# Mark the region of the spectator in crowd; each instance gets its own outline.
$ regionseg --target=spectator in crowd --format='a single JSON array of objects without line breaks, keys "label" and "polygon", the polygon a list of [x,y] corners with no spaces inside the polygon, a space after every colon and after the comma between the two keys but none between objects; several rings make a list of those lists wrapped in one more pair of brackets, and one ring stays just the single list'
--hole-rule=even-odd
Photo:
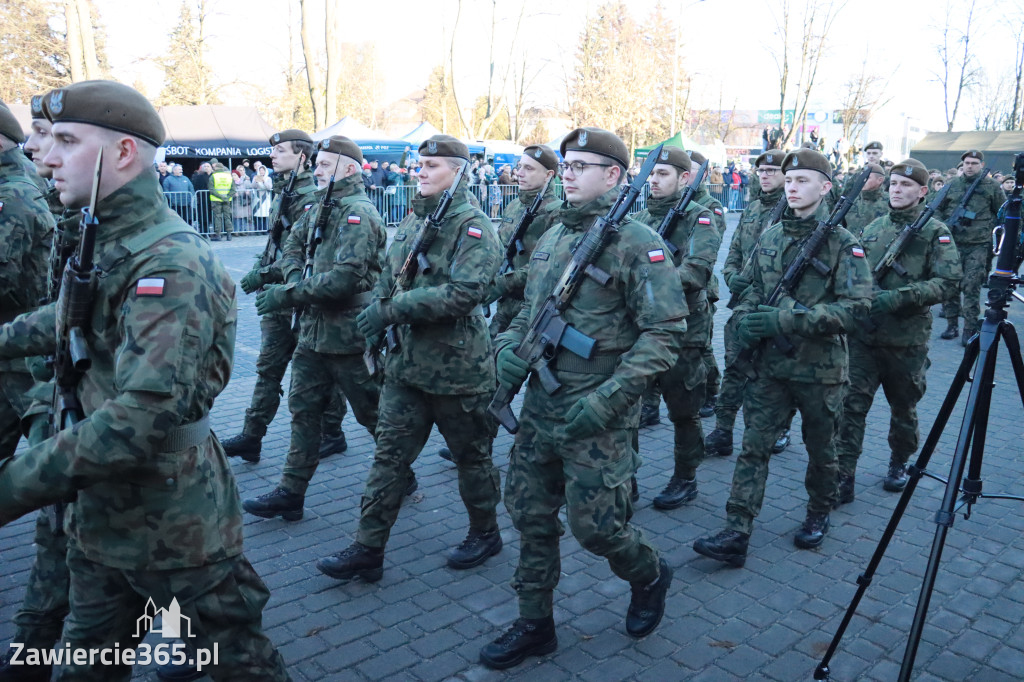
[{"label": "spectator in crowd", "polygon": [[273,176],[274,174],[272,169],[266,167],[262,162],[257,160],[253,164],[254,174],[258,175],[261,168],[265,169],[267,177],[271,179],[271,183],[273,180]]},{"label": "spectator in crowd", "polygon": [[371,173],[372,169],[369,162],[364,162],[362,168],[362,177],[364,188],[368,194],[371,188]]},{"label": "spectator in crowd", "polygon": [[195,190],[191,181],[183,175],[183,167],[179,164],[173,164],[171,174],[161,180],[161,184],[169,205],[187,224],[193,224],[192,209],[195,196]]},{"label": "spectator in crowd", "polygon": [[170,173],[167,162],[162,161],[157,164],[157,170],[161,187],[164,179],[168,177]]},{"label": "spectator in crowd", "polygon": [[395,223],[399,222],[401,213],[400,206],[399,190],[402,183],[399,171],[399,164],[390,164],[384,163],[386,172],[384,190],[387,213],[383,215],[387,223]]},{"label": "spectator in crowd", "polygon": [[726,174],[726,181],[729,187],[729,195],[728,208],[731,210],[737,210],[740,204],[741,180],[739,173],[734,163],[731,162]]},{"label": "spectator in crowd", "polygon": [[235,230],[241,232],[252,231],[252,203],[251,184],[241,164],[232,172],[235,189],[232,205],[232,211]]},{"label": "spectator in crowd", "polygon": [[258,160],[254,165],[256,173],[251,180],[253,199],[253,217],[255,230],[263,232],[268,229],[268,220],[272,199],[272,187],[273,183],[266,169]]},{"label": "spectator in crowd", "polygon": [[377,210],[382,216],[386,215],[384,191],[386,180],[386,170],[381,166],[377,160],[370,160],[370,174],[369,197],[373,202]]},{"label": "spectator in crowd", "polygon": [[247,179],[251,180],[255,176],[255,171],[251,168],[249,159],[244,159],[242,163],[242,167]]},{"label": "spectator in crowd", "polygon": [[191,180],[194,189],[196,193],[196,206],[198,229],[200,233],[205,234],[209,232],[211,214],[211,210],[209,192],[209,183],[212,172],[212,167],[209,162],[205,162],[200,165],[198,170],[192,175]]},{"label": "spectator in crowd", "polygon": [[505,208],[511,200],[518,192],[518,186],[513,187],[517,182],[513,179],[510,165],[505,164],[501,168],[498,183],[501,194],[501,211],[503,212]]}]

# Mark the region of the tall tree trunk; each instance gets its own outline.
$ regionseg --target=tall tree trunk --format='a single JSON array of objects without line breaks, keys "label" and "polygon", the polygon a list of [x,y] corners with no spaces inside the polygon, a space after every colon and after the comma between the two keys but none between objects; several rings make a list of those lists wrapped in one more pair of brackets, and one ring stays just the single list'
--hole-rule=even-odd
[{"label": "tall tree trunk", "polygon": [[102,78],[98,61],[92,22],[91,10],[89,0],[76,0],[78,17],[78,22],[81,38],[85,78],[92,80]]},{"label": "tall tree trunk", "polygon": [[65,0],[64,8],[67,31],[66,37],[70,64],[71,78],[74,83],[85,79],[82,37],[80,26],[77,0]]},{"label": "tall tree trunk", "polygon": [[326,115],[319,71],[315,59],[315,49],[310,30],[311,18],[309,8],[310,0],[300,0],[300,36],[306,70],[308,89],[313,113],[314,129],[320,129],[326,126]]},{"label": "tall tree trunk", "polygon": [[327,57],[325,91],[325,121],[328,126],[338,120],[338,113],[337,109],[339,82],[341,70],[341,46],[340,42],[337,3],[333,0],[326,0],[326,51]]}]

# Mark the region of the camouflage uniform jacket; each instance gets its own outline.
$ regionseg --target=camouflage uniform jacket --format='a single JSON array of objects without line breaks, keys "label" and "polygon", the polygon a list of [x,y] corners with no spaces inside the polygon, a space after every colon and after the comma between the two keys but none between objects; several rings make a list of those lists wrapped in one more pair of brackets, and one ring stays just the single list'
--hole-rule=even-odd
[{"label": "camouflage uniform jacket", "polygon": [[[552,363],[562,388],[551,396],[544,391],[535,375],[530,376],[522,413],[544,419],[563,418],[571,406],[582,397],[594,393],[628,407],[614,417],[608,428],[629,428],[637,423],[641,394],[652,379],[675,365],[686,328],[687,311],[682,287],[663,240],[651,228],[628,218],[612,236],[595,264],[612,277],[604,288],[586,277],[564,315],[567,324],[596,340],[592,370],[580,365],[573,354],[563,349]],[[496,338],[497,349],[516,345],[525,337],[533,318],[553,291],[582,236],[597,217],[605,215],[619,192],[617,187],[579,208],[565,202],[560,212],[560,221],[543,235],[533,251],[523,307],[506,332]]]},{"label": "camouflage uniform jacket", "polygon": [[[530,257],[537,241],[542,234],[557,221],[557,212],[563,202],[556,197],[553,181],[549,186],[536,217],[523,237],[524,253],[514,255],[512,263],[513,271],[495,278],[495,284],[501,291],[501,297],[522,301],[527,275]],[[507,206],[498,229],[498,240],[503,249],[508,243],[523,216],[535,200],[539,190],[520,192],[518,198]],[[504,259],[504,252],[499,258]]]},{"label": "camouflage uniform jacket", "polygon": [[[820,384],[841,384],[848,379],[848,356],[845,335],[869,310],[872,291],[872,279],[863,250],[853,236],[842,227],[835,227],[816,257],[829,268],[828,276],[822,276],[814,267],[807,267],[794,292],[794,298],[786,297],[778,303],[783,330],[796,348],[792,356],[785,355],[770,339],[764,341],[758,369],[763,376],[783,380]],[[767,300],[804,241],[827,215],[823,200],[815,216],[799,219],[787,208],[781,221],[765,230],[752,260],[744,271],[744,276],[752,281],[735,310],[740,320]],[[806,308],[796,311],[797,302]]]},{"label": "camouflage uniform jacket", "polygon": [[[964,220],[960,226],[951,226],[957,245],[971,245],[991,242],[991,232],[996,223],[996,216],[1001,206],[1006,199],[1005,192],[991,177],[986,177],[980,183],[968,202],[966,210],[976,212],[976,217],[971,221]],[[950,180],[952,187],[936,211],[936,216],[947,222],[976,177],[968,178],[963,175]]]},{"label": "camouflage uniform jacket", "polygon": [[[310,170],[303,170],[296,175],[293,191],[296,195],[288,207],[287,215],[292,229],[307,210],[312,209],[316,202],[315,193],[318,187]],[[291,228],[281,232],[279,243],[271,255],[270,264],[262,265],[263,252],[256,257],[256,266],[264,275],[264,280],[269,283],[285,281],[277,262],[281,256]],[[290,176],[290,172],[275,175],[272,192],[273,196],[268,223],[272,233],[280,215],[283,194]]]},{"label": "camouflage uniform jacket", "polygon": [[[850,331],[869,346],[904,347],[927,344],[930,336],[932,317],[930,307],[947,299],[957,291],[962,275],[962,269],[958,252],[947,225],[933,217],[908,243],[897,261],[908,271],[904,277],[890,268],[877,285],[879,290],[894,290],[899,292],[901,304],[897,311],[871,317],[877,328],[872,334],[859,326]],[[909,209],[891,210],[885,215],[873,221],[864,231],[861,240],[869,266],[872,270],[885,255],[891,243],[906,225],[913,223],[924,208],[922,203]]]},{"label": "camouflage uniform jacket", "polygon": [[[86,419],[0,466],[0,525],[52,502],[76,498],[67,521],[68,533],[91,561],[123,570],[159,570],[203,566],[241,553],[242,521],[236,485],[221,446],[209,433],[200,444],[170,452],[167,436],[206,416],[231,373],[236,321],[233,281],[207,243],[166,206],[154,172],[147,171],[99,202],[95,258],[99,274],[86,341],[92,364],[76,388]],[[54,352],[58,301],[0,327],[0,357],[24,356]]]},{"label": "camouflage uniform jacket", "polygon": [[285,244],[280,266],[292,298],[297,305],[305,307],[301,321],[300,344],[317,352],[335,354],[362,354],[367,343],[355,324],[356,317],[368,301],[353,300],[357,295],[370,292],[380,275],[386,242],[385,225],[380,215],[366,196],[360,175],[336,181],[332,195],[337,204],[331,212],[314,257],[312,276],[300,280],[308,251],[308,241],[323,208],[322,201],[303,215],[293,228]]},{"label": "camouflage uniform jacket", "polygon": [[720,201],[713,197],[707,189],[706,183],[702,183],[695,194],[693,201],[710,210],[713,215],[714,224],[723,238],[727,228],[724,208]]},{"label": "camouflage uniform jacket", "polygon": [[48,254],[53,236],[55,221],[36,183],[38,177],[32,165],[19,147],[0,154],[0,321],[9,321],[19,314],[38,307],[46,292]]},{"label": "camouflage uniform jacket", "polygon": [[[776,205],[783,197],[784,192],[781,188],[769,194],[762,193],[759,199],[749,204],[742,213],[739,222],[731,240],[727,257],[723,269],[723,276],[728,286],[733,277],[741,273],[762,232],[769,226],[765,224]],[[741,295],[743,291],[732,291],[737,296]]]},{"label": "camouflage uniform jacket", "polygon": [[491,339],[480,306],[487,294],[500,258],[500,248],[490,220],[470,204],[468,191],[463,185],[456,193],[437,237],[425,255],[432,266],[429,273],[417,272],[409,290],[390,294],[425,217],[435,209],[441,194],[425,197],[417,193],[412,202],[413,212],[400,223],[384,262],[381,275],[374,289],[374,296],[387,302],[388,322],[396,325],[400,346],[386,355],[385,379],[436,394],[477,394],[493,390],[496,381]]},{"label": "camouflage uniform jacket", "polygon": [[[665,239],[680,249],[673,257],[685,295],[686,303],[689,313],[686,319],[687,330],[682,342],[682,347],[701,348],[706,346],[710,329],[711,315],[707,292],[710,282],[717,279],[713,274],[713,269],[722,237],[715,226],[713,212],[692,200]],[[656,230],[664,218],[681,196],[680,192],[662,199],[649,198],[646,209],[632,217]]]},{"label": "camouflage uniform jacket", "polygon": [[879,189],[862,191],[845,217],[846,227],[849,232],[859,239],[868,225],[877,218],[884,215],[888,212],[888,196]]}]

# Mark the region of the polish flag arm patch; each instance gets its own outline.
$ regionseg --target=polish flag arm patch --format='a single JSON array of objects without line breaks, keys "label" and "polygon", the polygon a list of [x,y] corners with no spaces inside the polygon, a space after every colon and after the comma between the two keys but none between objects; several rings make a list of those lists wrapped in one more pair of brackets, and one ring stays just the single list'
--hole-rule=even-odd
[{"label": "polish flag arm patch", "polygon": [[164,294],[165,278],[144,278],[137,281],[136,289],[136,295],[141,296],[161,296]]},{"label": "polish flag arm patch", "polygon": [[721,216],[723,215],[723,210],[720,208],[714,208],[713,211],[716,215]]},{"label": "polish flag arm patch", "polygon": [[951,242],[951,237],[948,235],[940,235],[938,238],[938,242],[941,244],[950,244]]},{"label": "polish flag arm patch", "polygon": [[360,224],[361,220],[360,216],[356,215],[349,215],[347,219],[347,224]]},{"label": "polish flag arm patch", "polygon": [[701,225],[710,225],[711,223],[711,218],[706,216],[702,216],[698,217],[698,223]]},{"label": "polish flag arm patch", "polygon": [[851,252],[854,257],[864,258],[865,254],[864,250],[858,246],[854,246],[851,248]]},{"label": "polish flag arm patch", "polygon": [[647,253],[650,262],[655,263],[664,261],[665,257],[663,249],[659,249],[649,250]]},{"label": "polish flag arm patch", "polygon": [[481,229],[477,227],[473,226],[469,226],[467,230],[467,235],[478,239],[482,238],[483,233]]}]

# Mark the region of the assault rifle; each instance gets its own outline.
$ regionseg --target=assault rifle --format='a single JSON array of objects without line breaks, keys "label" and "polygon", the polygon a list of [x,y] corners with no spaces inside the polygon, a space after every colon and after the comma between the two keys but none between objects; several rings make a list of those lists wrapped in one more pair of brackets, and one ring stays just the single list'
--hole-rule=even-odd
[{"label": "assault rifle", "polygon": [[[816,257],[836,226],[840,224],[858,196],[870,173],[870,168],[865,167],[849,183],[827,219],[819,222],[813,231],[803,242],[798,253],[786,269],[782,277],[764,304],[776,308],[785,296],[792,297],[808,267],[812,267],[823,276],[827,276],[832,269]],[[755,365],[757,359],[763,351],[765,339],[755,346],[743,349],[737,356],[736,367],[753,381],[758,377]],[[771,339],[775,346],[786,355],[793,355],[795,346],[782,333]],[[804,308],[800,303],[795,302],[798,308]]]},{"label": "assault rifle", "polygon": [[[606,286],[612,277],[595,264],[605,247],[609,239],[626,217],[656,163],[662,148],[661,144],[649,156],[631,184],[624,186],[605,216],[597,218],[580,241],[554,289],[536,313],[524,338],[514,350],[515,354],[527,362],[548,394],[554,394],[561,386],[550,365],[560,351],[569,351],[585,359],[591,359],[596,341],[569,325],[562,315],[578,291],[585,277],[589,277],[600,286]],[[510,433],[517,433],[519,425],[510,405],[518,390],[499,385],[487,411]]]},{"label": "assault rifle", "polygon": [[698,180],[687,188],[675,205],[671,208],[663,219],[656,231],[666,243],[672,256],[676,257],[680,249],[668,238],[673,232],[679,217],[684,213],[699,189],[702,180],[709,164],[707,160],[699,168],[697,174]]},{"label": "assault rifle", "polygon": [[536,218],[540,210],[553,177],[547,179],[529,208],[525,211],[505,246],[505,257],[498,270],[498,275],[506,274],[514,270],[514,258],[525,253],[525,246],[522,241],[532,223]]},{"label": "assault rifle", "polygon": [[[764,224],[762,225],[761,234],[769,227],[779,221],[788,203],[784,193],[772,210]],[[760,235],[752,248],[750,253],[744,263],[744,265],[740,272],[743,272],[750,264],[753,260],[757,251],[760,240]],[[739,302],[742,292],[732,292],[727,307],[732,310]]]},{"label": "assault rifle", "polygon": [[[72,427],[84,418],[84,412],[77,395],[77,388],[82,376],[91,366],[86,340],[99,273],[93,262],[96,234],[99,225],[96,215],[103,154],[101,149],[97,157],[90,206],[81,210],[79,252],[69,259],[64,270],[57,304],[57,341],[53,364],[55,378],[53,396],[49,417],[49,435],[53,436],[60,431]],[[54,533],[62,526],[63,504],[58,503],[46,509]]]},{"label": "assault rifle", "polygon": [[[306,279],[312,276],[315,256],[317,249],[323,240],[323,233],[333,212],[339,203],[332,196],[338,163],[331,176],[325,190],[317,219],[307,238],[305,263],[300,280]],[[298,334],[300,330],[300,322],[304,309],[303,305],[295,308],[293,315],[292,328],[293,333]]]},{"label": "assault rifle", "polygon": [[960,201],[946,222],[950,229],[955,232],[971,224],[971,222],[976,216],[976,212],[967,209],[967,205],[980,184],[989,172],[989,167],[984,167],[962,197]]},{"label": "assault rifle", "polygon": [[[291,171],[289,178],[281,197],[275,221],[268,233],[268,240],[260,259],[260,266],[265,267],[270,265],[274,262],[277,251],[281,248],[281,239],[284,232],[291,229],[292,225],[289,215],[289,210],[297,195],[294,188],[298,171],[298,167]],[[304,156],[299,162],[304,164]]]},{"label": "assault rifle", "polygon": [[[389,297],[391,298],[409,288],[417,273],[430,274],[432,267],[426,255],[434,242],[444,221],[460,183],[469,164],[465,162],[457,172],[450,187],[443,192],[437,207],[424,221],[411,245],[408,255],[397,275]],[[378,370],[378,359],[381,343],[385,343],[389,352],[397,350],[400,344],[394,325],[390,325],[386,328],[383,340],[368,347],[364,354],[364,361],[370,375],[375,375]]]}]

